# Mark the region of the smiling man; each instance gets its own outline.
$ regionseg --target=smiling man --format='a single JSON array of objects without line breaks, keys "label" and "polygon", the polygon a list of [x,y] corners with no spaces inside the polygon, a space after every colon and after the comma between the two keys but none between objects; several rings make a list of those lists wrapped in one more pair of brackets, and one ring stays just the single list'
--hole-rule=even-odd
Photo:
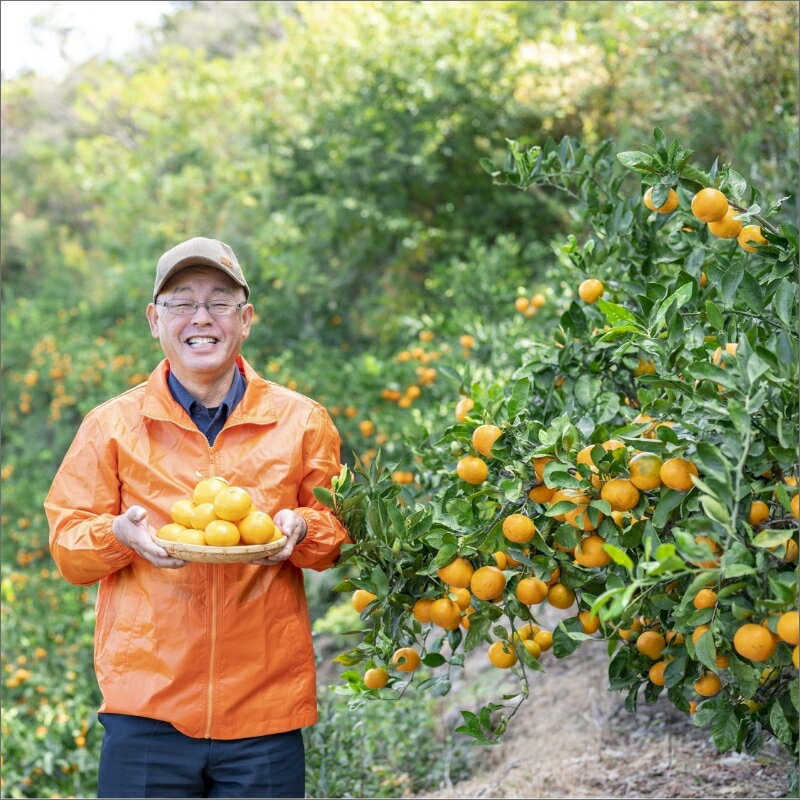
[{"label": "smiling man", "polygon": [[[166,356],[145,382],[88,413],[62,463],[44,505],[50,524],[50,550],[64,578],[76,585],[99,584],[95,641],[95,666],[103,701],[98,715],[105,729],[99,768],[98,797],[304,797],[304,761],[301,728],[317,721],[315,668],[301,568],[324,569],[335,563],[348,532],[313,496],[315,486],[329,486],[340,469],[338,434],[325,410],[315,401],[261,378],[240,355],[254,319],[249,287],[232,248],[218,240],[196,237],[169,250],[158,260],[153,300],[145,312],[152,332]],[[152,540],[157,529],[169,521],[171,504],[189,494],[200,476],[218,475],[247,490],[256,505],[269,513],[286,536],[284,548],[253,564],[198,564],[175,559]]]}]

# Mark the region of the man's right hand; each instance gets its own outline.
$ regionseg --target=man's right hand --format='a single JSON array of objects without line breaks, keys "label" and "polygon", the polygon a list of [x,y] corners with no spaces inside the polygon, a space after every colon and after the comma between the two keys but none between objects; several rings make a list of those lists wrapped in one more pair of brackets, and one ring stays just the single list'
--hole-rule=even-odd
[{"label": "man's right hand", "polygon": [[146,510],[137,504],[127,509],[125,513],[115,518],[112,523],[112,531],[120,543],[133,550],[156,567],[173,569],[185,566],[187,562],[173,557],[162,547],[156,544],[152,538],[156,531],[148,524]]}]

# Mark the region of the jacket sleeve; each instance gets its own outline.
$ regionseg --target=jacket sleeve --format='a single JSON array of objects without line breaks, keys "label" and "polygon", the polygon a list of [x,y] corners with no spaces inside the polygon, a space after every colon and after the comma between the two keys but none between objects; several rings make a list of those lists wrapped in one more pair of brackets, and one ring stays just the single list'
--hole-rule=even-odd
[{"label": "jacket sleeve", "polygon": [[128,565],[134,559],[134,552],[120,543],[111,530],[112,520],[120,513],[120,483],[117,473],[116,449],[113,442],[104,437],[95,415],[90,413],[83,422],[57,472],[44,504],[50,530],[49,537],[51,554],[62,576],[72,584],[89,585]]},{"label": "jacket sleeve", "polygon": [[294,565],[301,568],[309,568],[320,571],[332,566],[338,560],[341,545],[352,542],[347,531],[334,514],[314,497],[313,489],[317,487],[331,488],[332,478],[340,473],[340,442],[339,435],[331,419],[322,408],[317,406],[311,411],[304,437],[304,473],[298,493],[299,507],[294,510],[307,522],[308,531],[306,536],[295,548],[289,560]]}]

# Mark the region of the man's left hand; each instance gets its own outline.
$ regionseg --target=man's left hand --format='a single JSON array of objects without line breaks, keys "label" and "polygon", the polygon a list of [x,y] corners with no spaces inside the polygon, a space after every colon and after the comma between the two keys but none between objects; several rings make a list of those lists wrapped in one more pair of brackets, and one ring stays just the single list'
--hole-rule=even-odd
[{"label": "man's left hand", "polygon": [[281,549],[272,553],[268,557],[251,562],[256,565],[274,565],[286,560],[290,557],[296,545],[307,535],[307,525],[305,520],[291,509],[282,509],[275,514],[273,521],[286,537],[286,541]]}]

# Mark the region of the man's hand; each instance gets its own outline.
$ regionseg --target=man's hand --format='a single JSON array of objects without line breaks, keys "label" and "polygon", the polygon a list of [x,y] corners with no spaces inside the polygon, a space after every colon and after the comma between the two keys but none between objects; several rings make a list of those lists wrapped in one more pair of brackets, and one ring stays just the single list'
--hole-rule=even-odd
[{"label": "man's hand", "polygon": [[156,544],[153,540],[155,529],[147,523],[147,512],[141,506],[135,505],[127,509],[125,513],[115,518],[112,523],[112,531],[120,543],[133,550],[156,567],[173,569],[185,566],[187,562],[173,557],[162,547]]},{"label": "man's hand", "polygon": [[275,514],[273,521],[286,537],[287,541],[281,549],[272,553],[268,557],[251,562],[256,565],[274,565],[286,560],[290,557],[296,545],[307,535],[307,525],[304,519],[290,509],[282,509]]}]

